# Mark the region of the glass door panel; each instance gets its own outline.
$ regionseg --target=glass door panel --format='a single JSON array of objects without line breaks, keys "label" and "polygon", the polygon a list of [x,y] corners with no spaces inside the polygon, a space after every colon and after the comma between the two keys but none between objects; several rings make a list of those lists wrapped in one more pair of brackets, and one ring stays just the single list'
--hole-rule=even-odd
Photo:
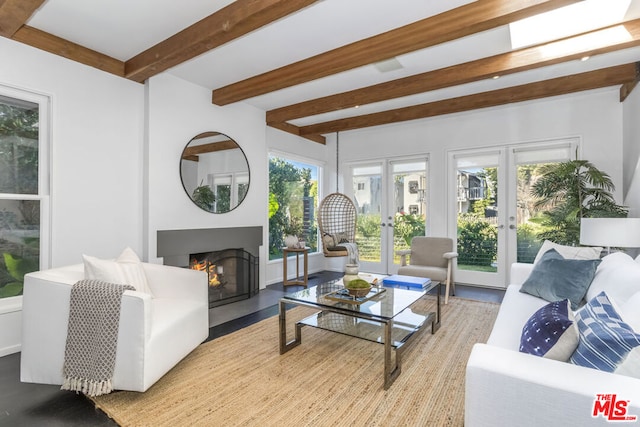
[{"label": "glass door panel", "polygon": [[501,170],[499,166],[502,153],[498,151],[484,152],[454,156],[455,174],[456,217],[455,218],[457,242],[459,281],[492,285],[496,283],[502,253],[498,238],[500,227],[499,190],[498,181]]},{"label": "glass door panel", "polygon": [[358,212],[356,235],[360,260],[360,270],[364,271],[379,272],[382,259],[382,253],[381,249],[383,245],[382,224],[383,185],[382,164],[366,165],[352,168],[352,177],[354,201]]},{"label": "glass door panel", "polygon": [[426,200],[427,192],[426,169],[426,160],[422,161],[402,161],[391,163],[391,180],[390,184],[392,197],[392,215],[387,216],[393,226],[389,228],[393,234],[391,238],[393,243],[392,251],[389,257],[388,273],[395,273],[400,263],[400,258],[396,253],[400,250],[409,249],[411,240],[415,236],[424,236],[426,224]]}]

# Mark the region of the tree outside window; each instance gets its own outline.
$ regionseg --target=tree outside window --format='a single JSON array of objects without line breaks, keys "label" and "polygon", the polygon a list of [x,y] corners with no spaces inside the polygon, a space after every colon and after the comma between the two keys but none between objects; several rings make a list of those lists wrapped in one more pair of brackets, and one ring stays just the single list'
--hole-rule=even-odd
[{"label": "tree outside window", "polygon": [[38,104],[0,95],[0,279],[0,299],[22,295],[24,275],[39,269],[40,247],[41,205],[38,182],[39,166],[39,131],[40,121]]},{"label": "tree outside window", "polygon": [[318,248],[317,225],[315,210],[318,202],[318,175],[320,170],[318,166],[279,157],[271,156],[269,164],[269,260],[282,258],[282,249],[284,245],[284,236],[290,234],[298,236],[310,248],[310,252],[316,252]]}]

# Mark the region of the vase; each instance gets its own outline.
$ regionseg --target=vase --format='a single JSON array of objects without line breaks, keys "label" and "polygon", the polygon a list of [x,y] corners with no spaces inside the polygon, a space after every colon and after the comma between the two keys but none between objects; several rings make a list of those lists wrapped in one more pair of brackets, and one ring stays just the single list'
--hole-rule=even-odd
[{"label": "vase", "polygon": [[298,248],[298,236],[288,235],[284,237],[284,242],[288,249],[289,248]]},{"label": "vase", "polygon": [[354,280],[359,279],[358,272],[358,264],[346,264],[345,267],[345,273],[343,277],[343,285],[346,287],[350,281]]}]

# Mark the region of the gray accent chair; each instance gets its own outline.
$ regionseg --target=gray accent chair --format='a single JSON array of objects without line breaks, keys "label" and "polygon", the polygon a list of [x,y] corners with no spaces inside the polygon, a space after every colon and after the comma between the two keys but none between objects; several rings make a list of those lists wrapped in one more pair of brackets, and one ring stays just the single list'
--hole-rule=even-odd
[{"label": "gray accent chair", "polygon": [[[412,239],[410,249],[397,251],[396,253],[401,256],[401,265],[398,270],[399,275],[423,277],[442,282],[446,284],[445,304],[447,304],[449,295],[451,289],[455,296],[455,289],[454,272],[458,254],[454,252],[453,239],[449,238],[431,237],[418,236]],[[407,256],[409,256],[409,263],[407,263]]]}]

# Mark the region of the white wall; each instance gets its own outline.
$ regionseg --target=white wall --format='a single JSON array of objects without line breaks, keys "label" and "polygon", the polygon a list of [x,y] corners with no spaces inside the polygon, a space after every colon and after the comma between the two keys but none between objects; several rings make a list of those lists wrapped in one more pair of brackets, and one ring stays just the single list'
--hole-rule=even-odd
[{"label": "white wall", "polygon": [[[448,150],[529,142],[577,136],[582,139],[582,158],[592,161],[595,165],[610,174],[617,188],[616,193],[617,200],[621,203],[622,175],[622,107],[619,102],[617,88],[586,92],[578,94],[485,109],[343,133],[340,134],[340,161],[346,163],[363,159],[388,158],[418,154],[429,156],[429,215],[430,235],[443,236],[447,234],[447,217],[446,170]],[[345,164],[340,167],[345,170]]]},{"label": "white wall", "polygon": [[[115,257],[128,245],[141,254],[142,246],[142,146],[144,107],[144,86],[4,38],[0,38],[0,52],[4,60],[0,72],[0,84],[21,88],[50,96],[52,101],[51,134],[51,267],[81,262],[82,253],[103,257]],[[0,330],[9,332],[0,334],[0,355],[20,350],[20,300],[5,310],[0,304]]]},{"label": "white wall", "polygon": [[[262,226],[266,237],[267,199],[268,184],[266,180],[268,173],[267,153],[265,139],[265,112],[240,103],[222,107],[211,104],[211,90],[187,82],[166,73],[150,79],[147,84],[148,122],[146,173],[146,222],[145,254],[152,262],[157,256],[157,230],[168,230],[235,227],[246,226]],[[236,209],[224,214],[213,214],[204,211],[191,202],[183,188],[180,177],[180,157],[185,146],[195,135],[207,131],[215,131],[223,133],[236,141],[246,154],[249,165],[251,182],[246,198]],[[266,243],[260,251],[260,284],[264,288],[266,265]]]},{"label": "white wall", "polygon": [[624,151],[624,159],[623,163],[624,179],[625,205],[629,206],[629,217],[640,217],[640,87],[636,87],[623,104]]}]

